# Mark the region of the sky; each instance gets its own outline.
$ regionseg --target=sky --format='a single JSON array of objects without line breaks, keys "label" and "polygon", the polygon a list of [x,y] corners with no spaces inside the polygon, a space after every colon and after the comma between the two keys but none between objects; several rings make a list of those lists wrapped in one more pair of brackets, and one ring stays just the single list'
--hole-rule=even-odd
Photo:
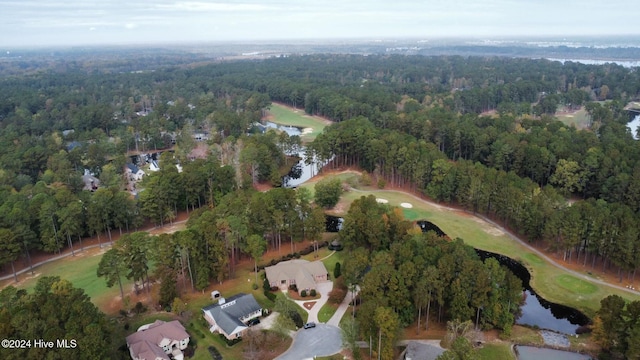
[{"label": "sky", "polygon": [[640,35],[640,28],[637,24],[640,10],[636,0],[399,0],[221,0],[217,1],[133,0],[0,0],[0,47],[13,47],[87,45],[154,44],[313,39],[356,39],[371,40],[401,38],[481,37],[628,35]]}]

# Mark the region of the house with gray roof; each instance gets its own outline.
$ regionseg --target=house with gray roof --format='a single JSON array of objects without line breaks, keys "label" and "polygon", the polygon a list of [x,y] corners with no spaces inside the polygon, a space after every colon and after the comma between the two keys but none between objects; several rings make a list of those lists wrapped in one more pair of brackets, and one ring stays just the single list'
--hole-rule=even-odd
[{"label": "house with gray roof", "polygon": [[272,266],[266,267],[265,271],[267,279],[271,287],[278,287],[285,289],[292,285],[296,286],[299,292],[305,289],[308,293],[311,289],[317,289],[317,282],[325,282],[329,280],[328,272],[322,261],[316,261],[310,262],[306,260],[297,259],[295,260],[284,261]]},{"label": "house with gray roof", "polygon": [[138,331],[130,335],[126,339],[127,344],[132,359],[137,360],[170,360],[170,359],[183,360],[183,355],[182,350],[186,349],[190,338],[183,325],[177,320],[167,322],[158,320],[153,323],[141,326]]},{"label": "house with gray roof", "polygon": [[222,334],[229,340],[240,338],[248,327],[247,322],[262,315],[262,309],[255,299],[252,294],[239,293],[227,299],[220,297],[218,303],[202,308],[204,317],[210,325],[210,331]]}]

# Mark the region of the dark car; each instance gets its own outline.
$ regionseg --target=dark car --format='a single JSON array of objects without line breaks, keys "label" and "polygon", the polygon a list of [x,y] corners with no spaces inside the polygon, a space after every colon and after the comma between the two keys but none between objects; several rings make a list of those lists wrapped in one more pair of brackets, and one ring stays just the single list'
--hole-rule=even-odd
[{"label": "dark car", "polygon": [[250,319],[247,324],[249,326],[253,326],[259,324],[260,324],[260,319],[258,318],[252,318],[254,319]]},{"label": "dark car", "polygon": [[304,329],[306,329],[315,328],[316,326],[317,325],[313,322],[309,322],[303,325]]}]

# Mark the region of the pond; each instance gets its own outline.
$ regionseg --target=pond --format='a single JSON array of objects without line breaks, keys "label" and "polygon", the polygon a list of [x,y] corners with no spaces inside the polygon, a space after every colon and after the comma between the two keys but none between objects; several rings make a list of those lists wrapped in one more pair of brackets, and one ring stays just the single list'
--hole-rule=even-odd
[{"label": "pond", "polygon": [[638,140],[638,131],[637,133],[638,128],[640,125],[640,115],[636,115],[633,119],[633,120],[628,123],[627,122],[627,127],[630,129],[634,139]]},{"label": "pond", "polygon": [[528,346],[516,346],[515,349],[518,356],[518,360],[537,360],[541,359],[566,360],[586,360],[593,359],[589,356],[572,352],[543,348],[539,348]]},{"label": "pond", "polygon": [[[525,301],[521,308],[521,316],[516,320],[516,324],[534,326],[566,334],[575,334],[578,327],[588,324],[590,322],[589,318],[577,310],[566,306],[549,302],[537,295],[530,285],[530,275],[527,269],[520,263],[506,256],[480,250],[475,250],[483,261],[490,257],[496,259],[502,265],[510,269],[523,282],[523,294]],[[427,220],[420,220],[416,222],[421,228],[423,232],[434,231],[441,236],[447,235],[436,225]]]},{"label": "pond", "polygon": [[525,298],[525,302],[521,307],[521,316],[516,320],[516,324],[534,326],[566,334],[575,334],[578,328],[589,323],[589,318],[577,310],[563,305],[552,303],[539,296],[530,286],[530,275],[527,269],[520,263],[506,256],[475,249],[480,258],[484,260],[490,257],[495,258],[502,265],[510,269],[523,282],[523,293]]}]

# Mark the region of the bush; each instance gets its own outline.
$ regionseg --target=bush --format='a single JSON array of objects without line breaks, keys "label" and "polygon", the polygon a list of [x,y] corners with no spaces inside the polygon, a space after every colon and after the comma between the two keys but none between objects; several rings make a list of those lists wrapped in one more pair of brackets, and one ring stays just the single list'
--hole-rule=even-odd
[{"label": "bush", "polygon": [[264,293],[265,297],[271,301],[275,301],[275,300],[277,296],[273,293],[265,290]]},{"label": "bush", "polygon": [[146,312],[147,308],[141,302],[137,302],[133,310],[136,314],[140,314]]},{"label": "bush", "polygon": [[370,175],[365,171],[364,171],[360,177],[360,183],[365,186],[369,186],[372,184],[372,180]]},{"label": "bush", "polygon": [[301,298],[302,297],[306,297],[307,296],[307,292],[306,290],[302,290],[300,293]]},{"label": "bush", "polygon": [[223,359],[222,356],[217,349],[213,346],[210,346],[207,348],[213,360],[221,360]]},{"label": "bush", "polygon": [[310,291],[310,295],[311,297],[315,297],[317,294],[317,293],[315,289],[311,289]]},{"label": "bush", "polygon": [[315,203],[325,208],[331,208],[337,204],[339,200],[342,193],[342,185],[340,179],[335,178],[333,179],[327,179],[319,181],[314,187],[315,191]]},{"label": "bush", "polygon": [[257,290],[259,287],[257,283],[253,283],[252,286],[252,288],[253,290]]},{"label": "bush", "polygon": [[288,289],[292,291],[298,292],[297,285],[295,284],[291,284],[293,285],[289,285]]},{"label": "bush", "polygon": [[328,297],[328,301],[334,304],[341,304],[345,297],[347,293],[347,291],[343,289],[339,288],[335,288],[329,293]]},{"label": "bush", "polygon": [[298,312],[294,311],[293,311],[288,314],[288,317],[293,321],[297,328],[302,328],[303,326],[303,322],[302,318]]},{"label": "bush", "polygon": [[340,262],[336,262],[334,269],[334,279],[336,279],[340,277],[341,275],[341,266]]},{"label": "bush", "polygon": [[241,340],[242,342],[242,338],[235,338],[231,340],[227,339],[223,334],[219,334],[220,338],[224,340],[227,345],[227,346],[231,347],[240,342]]},{"label": "bush", "polygon": [[384,186],[385,188],[387,182],[385,181],[387,180],[385,180],[381,178],[382,179],[379,179],[377,183],[377,187],[380,189],[384,189]]},{"label": "bush", "polygon": [[266,278],[266,276],[263,280],[263,289],[264,291],[268,291],[272,290],[270,284]]}]

